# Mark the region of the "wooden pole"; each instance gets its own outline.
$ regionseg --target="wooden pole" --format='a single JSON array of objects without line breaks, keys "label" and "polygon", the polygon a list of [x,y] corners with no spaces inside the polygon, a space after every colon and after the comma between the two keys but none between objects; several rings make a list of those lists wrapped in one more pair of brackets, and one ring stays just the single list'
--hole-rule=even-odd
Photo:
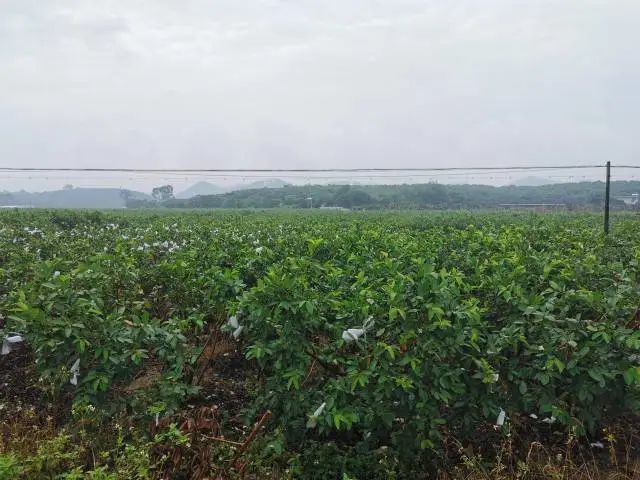
[{"label": "wooden pole", "polygon": [[611,162],[607,160],[606,167],[606,183],[605,200],[604,223],[604,233],[609,234],[610,227],[609,222],[610,198],[610,172]]}]

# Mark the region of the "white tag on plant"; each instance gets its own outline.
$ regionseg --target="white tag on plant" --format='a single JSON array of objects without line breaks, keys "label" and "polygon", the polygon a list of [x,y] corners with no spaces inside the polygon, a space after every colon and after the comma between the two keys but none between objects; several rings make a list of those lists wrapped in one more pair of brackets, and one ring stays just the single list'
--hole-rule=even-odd
[{"label": "white tag on plant", "polygon": [[314,412],[309,418],[308,422],[307,423],[307,428],[315,428],[317,424],[317,421],[319,417],[323,412],[326,406],[326,402],[323,402]]},{"label": "white tag on plant", "polygon": [[11,334],[3,339],[1,353],[3,355],[8,355],[13,349],[16,344],[23,342],[23,337],[18,334]]},{"label": "white tag on plant", "polygon": [[361,336],[365,333],[364,329],[357,329],[352,328],[350,329],[345,330],[342,334],[342,338],[345,342],[349,343],[358,340],[360,336]]},{"label": "white tag on plant", "polygon": [[80,359],[78,358],[71,367],[70,372],[72,375],[70,381],[71,385],[77,385],[78,381],[78,377],[80,370]]},{"label": "white tag on plant", "polygon": [[234,316],[232,316],[228,319],[227,324],[233,328],[236,329],[239,327],[239,323],[237,318],[234,314]]},{"label": "white tag on plant", "polygon": [[233,331],[232,335],[234,339],[238,339],[240,336],[244,328],[243,326],[239,326]]},{"label": "white tag on plant", "polygon": [[496,426],[499,427],[503,426],[505,421],[506,416],[506,412],[502,409],[501,409],[498,416],[496,420]]},{"label": "white tag on plant", "polygon": [[362,328],[351,328],[343,331],[342,338],[345,342],[349,343],[354,341],[358,341],[359,338],[364,335],[367,331],[373,327],[375,322],[371,316],[365,320]]}]

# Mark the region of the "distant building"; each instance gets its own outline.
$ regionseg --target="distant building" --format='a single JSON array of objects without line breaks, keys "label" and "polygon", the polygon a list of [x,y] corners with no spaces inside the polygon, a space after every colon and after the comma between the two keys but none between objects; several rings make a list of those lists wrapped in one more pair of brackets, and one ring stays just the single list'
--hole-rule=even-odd
[{"label": "distant building", "polygon": [[336,206],[323,206],[325,205],[318,207],[322,210],[329,210],[346,211],[350,211],[350,210],[344,207]]},{"label": "distant building", "polygon": [[622,201],[625,205],[632,206],[638,206],[639,204],[640,196],[637,192],[633,194],[629,195],[624,195],[613,197],[617,200]]},{"label": "distant building", "polygon": [[516,210],[529,210],[546,212],[551,211],[566,210],[566,204],[560,203],[510,203],[508,204],[500,204],[499,206],[502,208]]}]

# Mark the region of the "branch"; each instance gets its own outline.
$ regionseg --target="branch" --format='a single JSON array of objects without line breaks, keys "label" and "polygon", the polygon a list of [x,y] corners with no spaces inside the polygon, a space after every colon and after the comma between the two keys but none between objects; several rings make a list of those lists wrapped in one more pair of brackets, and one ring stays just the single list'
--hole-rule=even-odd
[{"label": "branch", "polygon": [[310,351],[306,349],[306,353],[326,370],[342,376],[346,374],[345,373],[341,366],[337,365],[330,364],[322,360],[317,355]]}]

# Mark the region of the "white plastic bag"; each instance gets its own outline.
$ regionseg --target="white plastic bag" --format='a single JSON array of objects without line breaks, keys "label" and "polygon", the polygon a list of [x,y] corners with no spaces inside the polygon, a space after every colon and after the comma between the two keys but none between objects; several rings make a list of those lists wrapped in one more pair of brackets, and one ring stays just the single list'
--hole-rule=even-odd
[{"label": "white plastic bag", "polygon": [[317,421],[319,417],[323,412],[326,406],[326,402],[323,402],[314,412],[309,418],[308,422],[307,423],[307,428],[315,428],[317,424]]},{"label": "white plastic bag", "polygon": [[234,314],[234,316],[232,316],[228,319],[227,324],[228,325],[235,329],[236,329],[239,327],[239,323],[237,318]]},{"label": "white plastic bag", "polygon": [[357,329],[351,328],[351,329],[344,330],[342,334],[342,338],[345,342],[349,343],[355,341],[356,341],[364,334],[365,330],[363,329]]},{"label": "white plastic bag", "polygon": [[1,351],[1,355],[8,355],[13,349],[16,344],[23,342],[23,337],[18,334],[10,334],[3,339]]},{"label": "white plastic bag", "polygon": [[233,331],[232,335],[234,339],[238,339],[240,336],[244,328],[243,326],[239,326]]},{"label": "white plastic bag", "polygon": [[78,380],[78,376],[80,372],[80,359],[78,358],[71,367],[70,372],[72,375],[70,381],[71,385],[77,386]]},{"label": "white plastic bag", "polygon": [[495,426],[498,427],[500,427],[504,425],[505,420],[506,416],[506,412],[502,409],[501,409],[497,418]]},{"label": "white plastic bag", "polygon": [[367,331],[373,327],[375,322],[371,316],[365,320],[362,328],[351,328],[343,331],[342,338],[345,342],[349,343],[354,341],[358,341],[361,336],[365,335]]}]

